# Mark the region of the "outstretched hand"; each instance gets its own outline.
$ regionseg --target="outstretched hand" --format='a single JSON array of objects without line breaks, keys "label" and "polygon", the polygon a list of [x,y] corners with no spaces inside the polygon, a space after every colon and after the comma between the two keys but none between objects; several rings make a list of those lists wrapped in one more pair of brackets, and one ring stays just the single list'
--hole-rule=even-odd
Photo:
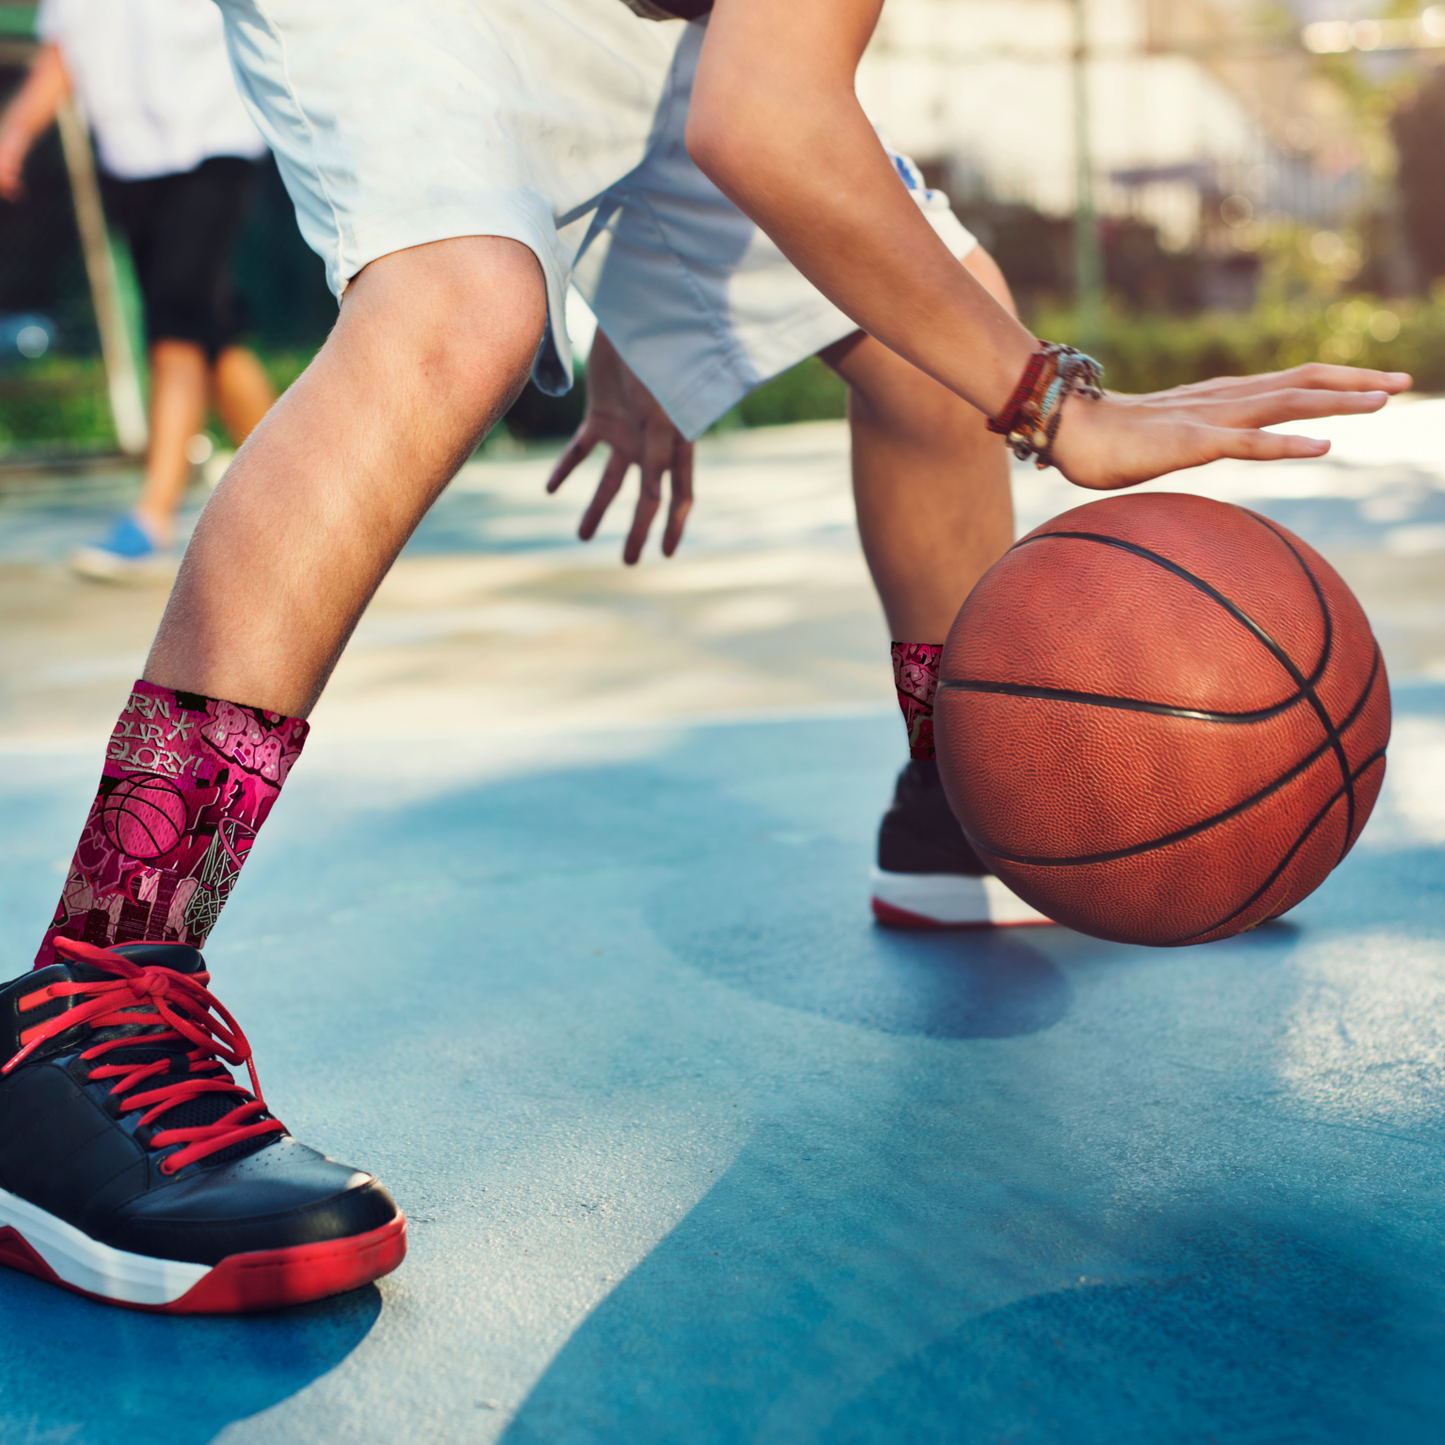
[{"label": "outstretched hand", "polygon": [[1073,483],[1089,489],[1110,490],[1131,486],[1164,474],[1225,458],[1268,460],[1320,457],[1330,449],[1327,441],[1262,430],[1273,425],[1339,415],[1373,413],[1411,385],[1410,375],[1315,363],[1280,372],[1239,378],[1221,378],[1145,395],[1106,394],[1102,401],[1076,395],[1067,399],[1053,453],[1056,464]]},{"label": "outstretched hand", "polygon": [[683,437],[654,397],[625,364],[599,328],[588,362],[586,411],[582,423],[561,456],[546,485],[547,493],[554,493],[601,441],[612,450],[596,491],[581,520],[578,533],[583,541],[590,541],[633,465],[640,468],[641,489],[631,528],[624,545],[623,561],[630,566],[638,562],[662,501],[662,476],[671,474],[671,494],[661,552],[670,558],[678,547],[693,499],[692,477],[694,444]]}]

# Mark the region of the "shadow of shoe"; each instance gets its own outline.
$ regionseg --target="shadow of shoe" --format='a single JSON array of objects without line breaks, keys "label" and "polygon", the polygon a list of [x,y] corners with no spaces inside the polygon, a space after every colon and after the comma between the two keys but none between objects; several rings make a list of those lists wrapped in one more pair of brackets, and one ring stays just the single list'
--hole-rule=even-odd
[{"label": "shadow of shoe", "polygon": [[238,1317],[172,1317],[129,1311],[91,1302],[17,1273],[0,1270],[0,1440],[39,1445],[137,1445],[163,1438],[170,1445],[204,1445],[233,1423],[277,1405],[336,1368],[358,1347],[381,1315],[382,1296],[375,1286],[279,1313]]},{"label": "shadow of shoe", "polygon": [[765,1001],[885,1033],[953,1039],[1017,1037],[1050,1028],[1067,1014],[1073,991],[1064,973],[1016,930],[984,929],[907,932],[876,927],[867,914],[865,890],[855,857],[842,846],[825,841],[805,850],[759,850],[729,860],[709,859],[683,887],[671,886],[658,894],[648,922],[676,956],[719,981]]}]

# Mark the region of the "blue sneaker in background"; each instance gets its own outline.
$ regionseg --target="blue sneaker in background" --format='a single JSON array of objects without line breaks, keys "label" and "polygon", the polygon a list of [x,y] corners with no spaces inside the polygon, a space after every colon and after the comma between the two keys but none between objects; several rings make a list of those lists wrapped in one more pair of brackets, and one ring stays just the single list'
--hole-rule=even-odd
[{"label": "blue sneaker in background", "polygon": [[88,578],[111,581],[152,580],[169,576],[175,569],[175,556],[172,549],[159,547],[133,514],[125,514],[116,520],[108,534],[100,541],[77,548],[71,555],[70,562],[74,571]]}]

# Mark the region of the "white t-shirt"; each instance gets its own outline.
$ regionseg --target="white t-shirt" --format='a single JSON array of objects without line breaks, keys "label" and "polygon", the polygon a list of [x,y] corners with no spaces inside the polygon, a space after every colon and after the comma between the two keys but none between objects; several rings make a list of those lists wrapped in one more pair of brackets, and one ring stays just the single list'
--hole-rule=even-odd
[{"label": "white t-shirt", "polygon": [[210,156],[261,157],[266,146],[239,100],[225,46],[222,18],[215,0],[41,0],[36,27],[41,39],[58,45],[94,135],[102,169],[124,180],[190,171]]}]

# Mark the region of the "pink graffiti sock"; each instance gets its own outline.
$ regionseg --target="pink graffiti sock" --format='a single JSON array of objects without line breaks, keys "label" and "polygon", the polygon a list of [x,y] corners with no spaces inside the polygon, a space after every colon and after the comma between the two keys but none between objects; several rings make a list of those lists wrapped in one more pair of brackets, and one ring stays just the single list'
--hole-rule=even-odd
[{"label": "pink graffiti sock", "polygon": [[85,824],[53,920],[35,960],[36,969],[54,962],[53,940],[60,936],[105,947],[115,943],[174,941],[200,947],[212,929],[254,841],[304,743],[309,727],[305,721],[141,682],[136,683],[111,737],[101,782]]},{"label": "pink graffiti sock", "polygon": [[935,759],[933,723],[934,703],[943,646],[931,644],[893,642],[891,651],[897,695],[907,730],[911,759],[923,761]]}]

